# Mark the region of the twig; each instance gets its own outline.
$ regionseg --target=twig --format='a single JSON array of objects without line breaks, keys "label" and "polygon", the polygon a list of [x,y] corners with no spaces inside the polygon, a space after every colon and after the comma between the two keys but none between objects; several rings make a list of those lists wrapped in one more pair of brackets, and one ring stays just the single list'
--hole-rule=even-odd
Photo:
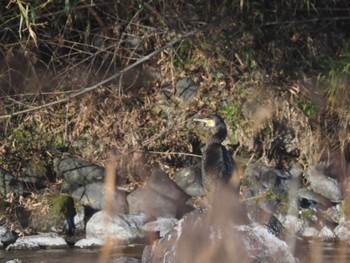
[{"label": "twig", "polygon": [[168,43],[162,47],[154,51],[130,65],[118,72],[107,78],[92,86],[83,89],[79,91],[64,98],[45,104],[28,109],[20,111],[15,112],[11,114],[3,115],[0,116],[0,119],[4,119],[13,117],[21,114],[30,112],[38,110],[66,102],[72,99],[88,92],[92,91],[96,89],[102,85],[107,83],[113,80],[126,72],[148,60],[157,55],[163,51],[171,47],[179,42],[191,37],[197,33],[203,31],[207,30],[212,27],[215,26],[230,17],[233,14],[229,14],[222,17],[196,29],[192,30],[181,37],[174,40]]},{"label": "twig", "polygon": [[307,19],[297,20],[279,21],[268,22],[261,24],[264,26],[268,26],[286,24],[293,24],[308,23],[324,21],[337,21],[346,20],[350,20],[350,17],[348,16],[344,16],[342,17],[335,17],[317,18]]},{"label": "twig", "polygon": [[202,158],[202,156],[200,155],[188,153],[180,152],[167,152],[151,151],[147,151],[152,154],[168,155],[175,155],[190,156],[200,158]]}]

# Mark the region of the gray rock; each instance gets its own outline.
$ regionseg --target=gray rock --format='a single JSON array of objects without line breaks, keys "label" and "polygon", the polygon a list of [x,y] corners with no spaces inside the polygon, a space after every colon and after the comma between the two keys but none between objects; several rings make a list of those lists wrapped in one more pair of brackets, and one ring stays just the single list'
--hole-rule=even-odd
[{"label": "gray rock", "polygon": [[144,225],[141,227],[144,231],[149,232],[159,232],[159,236],[162,237],[166,234],[175,226],[178,221],[177,219],[173,218],[159,218],[155,221],[149,222]]},{"label": "gray rock", "polygon": [[321,230],[318,233],[318,237],[323,241],[327,242],[331,242],[335,241],[336,237],[335,233],[328,227],[327,226],[323,226]]},{"label": "gray rock", "polygon": [[22,168],[22,173],[23,175],[20,180],[31,189],[41,189],[47,187],[48,183],[49,183],[48,178],[48,173],[44,163],[40,161],[35,162],[31,161]]},{"label": "gray rock", "polygon": [[311,187],[314,192],[319,194],[325,197],[331,201],[334,202],[341,202],[343,198],[343,196],[339,186],[336,180],[332,178],[327,177],[324,173],[324,170],[320,167],[322,166],[318,166],[314,167],[310,167],[306,172],[306,178],[310,184]]},{"label": "gray rock", "polygon": [[317,229],[316,228],[312,226],[308,226],[308,228],[307,226],[301,234],[301,237],[306,238],[313,238],[317,237],[318,233],[319,233]]},{"label": "gray rock", "polygon": [[201,175],[201,171],[202,170],[191,167],[187,167],[182,169],[174,175],[174,180],[181,188],[185,192],[189,195],[194,197],[203,195],[203,187]]},{"label": "gray rock", "polygon": [[342,208],[340,204],[337,204],[337,205],[330,207],[326,210],[324,211],[323,216],[330,222],[337,223],[339,224],[342,220],[343,222],[344,216],[345,216],[343,212],[341,212]]},{"label": "gray rock", "polygon": [[94,248],[103,246],[104,242],[102,239],[96,238],[85,238],[78,241],[74,244],[75,247],[80,248]]},{"label": "gray rock", "polygon": [[296,162],[292,162],[289,168],[288,172],[292,178],[300,178],[304,171],[302,166],[300,166],[302,165]]},{"label": "gray rock", "polygon": [[[77,202],[75,202],[75,206],[76,214],[74,217],[75,233],[81,233],[85,232],[85,219],[86,213],[85,215],[85,210],[84,206],[80,205],[77,205]],[[66,228],[70,226],[65,226]]]},{"label": "gray rock", "polygon": [[175,95],[179,98],[182,103],[187,103],[191,102],[196,95],[198,90],[198,88],[190,77],[186,77],[179,80],[178,81],[176,84],[176,91]]},{"label": "gray rock", "polygon": [[128,195],[127,198],[129,209],[129,213],[135,214],[140,213],[145,213],[154,217],[173,217],[180,218],[184,214],[193,209],[185,203],[190,198],[185,192],[170,179],[166,173],[156,168],[148,179],[145,186],[137,189]]},{"label": "gray rock", "polygon": [[341,241],[343,241],[350,242],[350,221],[346,220],[348,221],[341,222],[334,230],[334,234],[335,234],[337,239]]},{"label": "gray rock", "polygon": [[68,246],[65,240],[56,233],[44,233],[37,235],[25,236],[17,239],[15,243],[10,245],[5,249],[9,250],[24,250],[47,249],[51,249],[68,248]]},{"label": "gray rock", "polygon": [[112,261],[110,262],[113,263],[141,263],[141,259],[133,258],[134,257],[121,256],[123,257],[119,257],[119,258]]},{"label": "gray rock", "polygon": [[[248,213],[253,220],[259,222],[261,217],[265,217],[265,213],[270,214],[278,214],[289,205],[288,201],[289,183],[283,183],[283,181],[289,180],[290,176],[283,171],[274,168],[270,168],[263,165],[253,164],[249,164],[243,175],[241,187],[241,191],[244,199],[246,199],[246,202]],[[265,212],[263,213],[258,209],[261,209]]]},{"label": "gray rock", "polygon": [[[105,190],[104,183],[100,182],[96,182],[98,183],[93,183],[80,187],[73,192],[72,196],[80,201],[83,205],[88,206],[94,209],[98,210],[102,210],[105,196]],[[114,207],[113,212],[121,214],[128,214],[128,207],[126,199],[127,192],[120,190],[116,189],[114,194],[113,205]]]},{"label": "gray rock", "polygon": [[15,259],[7,261],[4,263],[23,263],[23,261],[19,259]]},{"label": "gray rock", "polygon": [[15,194],[22,195],[24,191],[24,187],[23,183],[13,177],[9,172],[4,169],[0,167],[0,196],[4,196],[8,193],[10,192],[14,192]]},{"label": "gray rock", "polygon": [[82,158],[87,158],[92,155],[95,156],[99,156],[106,150],[104,145],[100,138],[95,137],[90,134],[83,134],[77,138],[73,141],[72,141],[70,146],[74,149],[74,152],[78,153],[79,156],[82,156]]},{"label": "gray rock", "polygon": [[322,205],[326,207],[327,207],[331,206],[331,202],[326,198],[321,195],[309,190],[305,189],[306,188],[301,188],[300,190],[299,188],[298,194],[299,198],[306,199],[310,201],[313,201]]},{"label": "gray rock", "polygon": [[283,220],[280,217],[280,220],[283,224],[286,229],[288,229],[289,233],[294,233],[299,234],[303,233],[305,229],[307,226],[306,221],[298,216],[299,215],[289,215],[289,214],[285,216]]},{"label": "gray rock", "polygon": [[4,247],[6,247],[11,244],[15,243],[18,237],[18,234],[14,231],[9,230],[5,228],[1,228],[3,229],[0,229],[0,235],[1,243],[2,243]]},{"label": "gray rock", "polygon": [[[216,224],[212,217],[208,215],[206,211],[201,210],[197,210],[185,216],[177,225],[177,226],[164,237],[152,245],[145,248],[142,258],[142,263],[161,262],[198,262],[202,261],[209,262],[233,262],[238,259],[241,262],[280,262],[282,258],[284,262],[293,263],[297,261],[290,252],[285,242],[280,240],[259,224],[236,226],[227,218],[224,225]],[[203,259],[199,260],[202,254]]]},{"label": "gray rock", "polygon": [[65,191],[72,191],[77,188],[81,186],[87,185],[94,182],[102,182],[104,179],[104,168],[89,162],[82,160],[71,158],[60,160],[55,159],[55,170],[58,176],[64,179],[65,183],[63,187]]},{"label": "gray rock", "polygon": [[5,234],[8,230],[6,227],[0,226],[0,237]]},{"label": "gray rock", "polygon": [[103,211],[99,211],[93,215],[87,223],[86,228],[86,238],[94,238],[102,240],[107,236],[111,239],[116,240],[123,243],[131,243],[136,241],[141,240],[145,237],[145,232],[140,228],[150,219],[145,214],[131,215],[108,215]]}]

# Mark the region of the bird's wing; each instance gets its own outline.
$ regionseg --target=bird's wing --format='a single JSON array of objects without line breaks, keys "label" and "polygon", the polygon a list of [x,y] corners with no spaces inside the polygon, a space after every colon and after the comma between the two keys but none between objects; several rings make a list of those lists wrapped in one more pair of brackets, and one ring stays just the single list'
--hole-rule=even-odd
[{"label": "bird's wing", "polygon": [[225,176],[229,177],[226,179],[230,179],[233,175],[233,173],[236,169],[236,165],[231,154],[229,152],[224,146],[222,146],[222,150],[224,162],[225,170]]}]

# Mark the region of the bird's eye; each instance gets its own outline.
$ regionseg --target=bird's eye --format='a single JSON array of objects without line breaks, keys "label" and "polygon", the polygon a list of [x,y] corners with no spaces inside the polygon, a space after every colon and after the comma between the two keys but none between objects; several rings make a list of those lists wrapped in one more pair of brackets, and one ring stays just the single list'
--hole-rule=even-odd
[{"label": "bird's eye", "polygon": [[209,119],[206,121],[206,124],[211,127],[214,127],[215,126],[215,122],[213,120]]}]

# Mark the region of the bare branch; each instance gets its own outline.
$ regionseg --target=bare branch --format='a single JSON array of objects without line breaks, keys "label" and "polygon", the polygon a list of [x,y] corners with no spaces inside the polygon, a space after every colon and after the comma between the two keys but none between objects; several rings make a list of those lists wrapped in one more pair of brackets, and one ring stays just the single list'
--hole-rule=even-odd
[{"label": "bare branch", "polygon": [[4,119],[13,117],[21,114],[35,111],[52,106],[62,103],[64,103],[72,99],[88,92],[92,91],[105,84],[111,81],[120,76],[126,72],[150,59],[163,51],[184,40],[191,37],[197,33],[203,31],[207,30],[219,24],[223,21],[230,17],[230,14],[229,14],[211,22],[205,25],[190,31],[182,36],[168,43],[162,47],[141,58],[132,64],[128,66],[120,71],[107,78],[92,86],[83,89],[73,94],[71,94],[64,98],[45,104],[34,107],[28,109],[15,112],[11,114],[3,115],[0,116],[0,119]]}]

